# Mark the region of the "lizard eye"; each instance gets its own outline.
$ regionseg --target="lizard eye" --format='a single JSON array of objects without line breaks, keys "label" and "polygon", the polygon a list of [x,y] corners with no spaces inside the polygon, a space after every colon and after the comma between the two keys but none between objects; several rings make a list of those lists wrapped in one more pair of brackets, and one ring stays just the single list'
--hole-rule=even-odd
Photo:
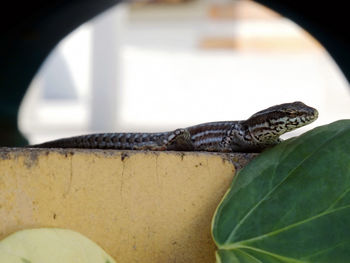
[{"label": "lizard eye", "polygon": [[294,116],[295,115],[295,111],[291,110],[287,110],[286,112],[287,116]]}]

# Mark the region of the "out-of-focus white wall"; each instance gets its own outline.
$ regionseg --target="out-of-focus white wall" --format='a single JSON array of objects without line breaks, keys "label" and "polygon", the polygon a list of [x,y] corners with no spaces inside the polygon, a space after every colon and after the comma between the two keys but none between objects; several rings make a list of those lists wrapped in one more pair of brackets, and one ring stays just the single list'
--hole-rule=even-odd
[{"label": "out-of-focus white wall", "polygon": [[295,135],[307,129],[343,118],[350,118],[350,90],[346,80],[326,51],[314,40],[294,23],[251,1],[215,1],[203,0],[174,5],[133,5],[126,3],[116,6],[80,27],[64,39],[50,55],[33,81],[21,109],[20,128],[28,137],[31,143],[67,136],[100,131],[154,131],[169,130],[209,121],[245,119],[257,111],[275,104],[299,100],[319,109],[320,115],[318,122],[290,134]]}]

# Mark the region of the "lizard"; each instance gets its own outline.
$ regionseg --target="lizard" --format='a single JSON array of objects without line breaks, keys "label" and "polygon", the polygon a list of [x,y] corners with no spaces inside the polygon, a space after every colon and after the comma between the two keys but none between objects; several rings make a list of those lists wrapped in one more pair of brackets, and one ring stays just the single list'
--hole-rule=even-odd
[{"label": "lizard", "polygon": [[308,124],[316,120],[318,116],[318,110],[308,106],[301,102],[297,101],[292,103],[286,103],[270,107],[254,114],[246,120],[210,122],[184,128],[180,128],[173,131],[153,133],[108,133],[92,134],[60,139],[39,144],[26,146],[37,148],[89,148],[102,149],[135,150],[172,151],[197,151],[220,152],[260,152],[281,142],[280,136],[285,133]]}]

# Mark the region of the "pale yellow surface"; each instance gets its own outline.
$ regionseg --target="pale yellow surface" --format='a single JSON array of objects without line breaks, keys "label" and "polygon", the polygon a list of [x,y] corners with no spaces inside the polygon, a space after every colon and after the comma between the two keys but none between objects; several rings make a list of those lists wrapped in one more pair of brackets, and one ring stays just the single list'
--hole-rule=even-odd
[{"label": "pale yellow surface", "polygon": [[3,263],[116,263],[107,253],[92,241],[79,233],[71,230],[52,228],[41,228],[39,229],[32,229],[22,230],[10,235],[0,242],[0,262]]},{"label": "pale yellow surface", "polygon": [[126,152],[112,151],[16,149],[0,150],[0,240],[17,230],[40,227],[55,227],[71,229],[84,235],[98,244],[118,262],[141,262],[145,263],[172,262],[215,262],[215,246],[211,238],[210,229],[211,220],[216,207],[232,181],[235,169],[231,162],[219,155],[202,153],[153,152]]}]

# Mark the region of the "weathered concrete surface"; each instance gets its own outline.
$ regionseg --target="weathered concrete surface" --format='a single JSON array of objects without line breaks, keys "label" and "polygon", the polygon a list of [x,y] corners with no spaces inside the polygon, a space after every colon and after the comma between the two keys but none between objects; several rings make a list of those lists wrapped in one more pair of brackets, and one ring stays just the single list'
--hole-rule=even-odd
[{"label": "weathered concrete surface", "polygon": [[256,155],[195,153],[191,152],[155,152],[49,149],[0,148],[0,239],[20,229],[40,227],[56,227],[72,229],[81,233],[96,242],[119,262],[141,262],[145,263],[170,262],[214,262],[215,247],[210,234],[211,221],[214,211],[230,184],[235,172],[234,164],[240,167]]}]

